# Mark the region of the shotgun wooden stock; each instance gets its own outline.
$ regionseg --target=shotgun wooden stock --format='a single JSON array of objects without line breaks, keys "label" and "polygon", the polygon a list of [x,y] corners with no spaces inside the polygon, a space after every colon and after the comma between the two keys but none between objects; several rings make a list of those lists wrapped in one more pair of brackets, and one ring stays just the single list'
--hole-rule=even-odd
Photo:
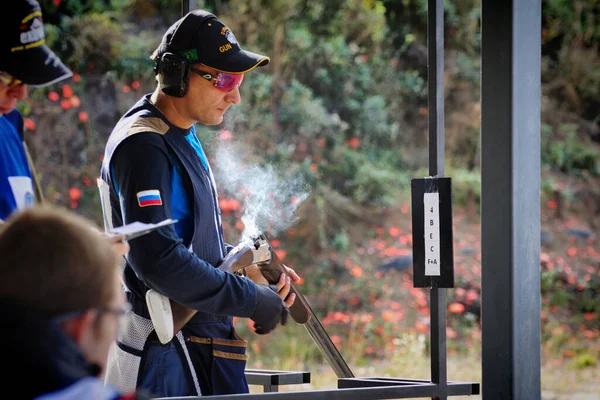
[{"label": "shotgun wooden stock", "polygon": [[[296,293],[296,299],[289,309],[290,315],[294,321],[300,324],[306,324],[310,319],[312,315],[310,308],[302,294],[297,289],[292,281],[291,286],[290,293]],[[275,251],[271,248],[271,259],[270,263],[266,263],[258,264],[260,271],[270,284],[274,284],[278,282],[281,275],[283,273],[287,276],[289,276],[283,263],[277,255]]]}]

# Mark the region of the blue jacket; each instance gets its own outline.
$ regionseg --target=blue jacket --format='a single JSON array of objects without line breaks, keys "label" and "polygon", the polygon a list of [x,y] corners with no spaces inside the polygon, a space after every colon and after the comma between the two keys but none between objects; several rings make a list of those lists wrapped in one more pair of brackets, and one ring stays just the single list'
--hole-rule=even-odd
[{"label": "blue jacket", "polygon": [[250,317],[255,309],[257,298],[255,285],[251,280],[218,270],[216,266],[228,251],[223,236],[217,193],[212,174],[203,154],[197,148],[194,128],[182,129],[171,124],[149,101],[147,94],[120,119],[108,140],[100,176],[110,185],[110,204],[113,226],[117,227],[135,221],[155,223],[168,218],[183,219],[175,226],[167,226],[131,241],[124,273],[125,284],[137,299],[143,300],[149,287],[180,303],[199,311],[188,325],[203,321],[221,320],[226,316]]},{"label": "blue jacket", "polygon": [[11,112],[0,116],[0,219],[4,220],[17,209],[33,205],[34,199],[32,176],[23,144],[23,120],[21,115],[16,109]]}]

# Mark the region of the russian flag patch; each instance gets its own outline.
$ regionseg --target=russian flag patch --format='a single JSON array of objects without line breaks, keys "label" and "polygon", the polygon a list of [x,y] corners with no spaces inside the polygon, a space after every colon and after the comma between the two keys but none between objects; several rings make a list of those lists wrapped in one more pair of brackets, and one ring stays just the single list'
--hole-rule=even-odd
[{"label": "russian flag patch", "polygon": [[137,197],[139,206],[142,207],[157,205],[163,205],[159,190],[144,190],[146,191],[141,191],[137,193]]}]

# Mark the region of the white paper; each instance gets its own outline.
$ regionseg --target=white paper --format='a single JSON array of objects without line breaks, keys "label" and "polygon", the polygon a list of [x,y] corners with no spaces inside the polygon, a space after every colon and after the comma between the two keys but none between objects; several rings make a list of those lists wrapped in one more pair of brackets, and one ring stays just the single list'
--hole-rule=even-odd
[{"label": "white paper", "polygon": [[17,210],[21,210],[34,205],[34,194],[32,182],[32,178],[25,176],[12,176],[7,178],[10,184],[16,203]]},{"label": "white paper", "polygon": [[425,256],[425,276],[440,276],[440,255],[439,210],[439,193],[435,192],[436,193],[425,193],[423,201],[425,213],[424,212]]},{"label": "white paper", "polygon": [[167,219],[155,224],[151,224],[139,222],[133,222],[129,224],[119,227],[113,229],[110,233],[117,236],[125,236],[126,241],[127,240],[140,236],[143,234],[148,233],[163,226],[169,225],[177,222],[177,220]]}]

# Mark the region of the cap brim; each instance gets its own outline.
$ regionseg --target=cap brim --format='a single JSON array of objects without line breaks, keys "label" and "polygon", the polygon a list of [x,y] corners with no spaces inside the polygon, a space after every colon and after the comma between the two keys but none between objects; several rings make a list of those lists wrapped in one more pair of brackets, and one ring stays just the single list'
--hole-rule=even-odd
[{"label": "cap brim", "polygon": [[50,48],[46,45],[42,45],[31,49],[12,53],[10,57],[9,65],[5,71],[30,86],[37,86],[42,87],[67,79],[73,75],[72,71],[68,69]]},{"label": "cap brim", "polygon": [[257,67],[267,65],[271,61],[269,57],[244,50],[240,50],[240,51],[215,61],[216,62],[204,63],[208,66],[220,71],[230,73],[245,73]]}]

